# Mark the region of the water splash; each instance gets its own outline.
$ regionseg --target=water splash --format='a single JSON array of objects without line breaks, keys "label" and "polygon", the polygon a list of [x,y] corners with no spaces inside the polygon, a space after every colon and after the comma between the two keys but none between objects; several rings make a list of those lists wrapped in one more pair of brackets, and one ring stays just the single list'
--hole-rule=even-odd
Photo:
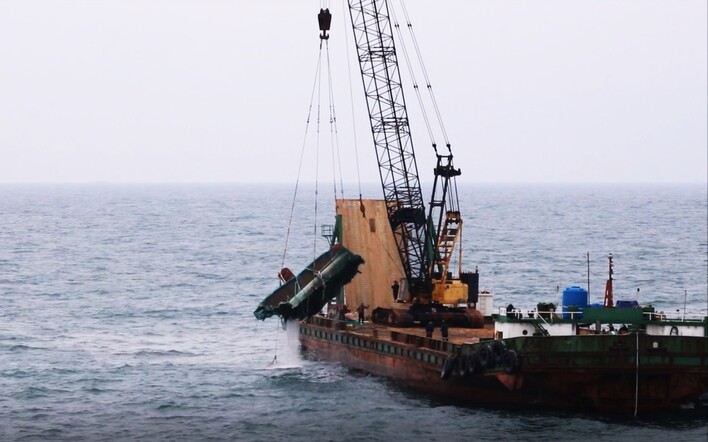
[{"label": "water splash", "polygon": [[273,359],[269,365],[269,368],[297,368],[303,366],[303,360],[300,354],[300,345],[298,337],[299,321],[295,320],[291,320],[284,324],[285,333],[278,337],[280,344]]}]

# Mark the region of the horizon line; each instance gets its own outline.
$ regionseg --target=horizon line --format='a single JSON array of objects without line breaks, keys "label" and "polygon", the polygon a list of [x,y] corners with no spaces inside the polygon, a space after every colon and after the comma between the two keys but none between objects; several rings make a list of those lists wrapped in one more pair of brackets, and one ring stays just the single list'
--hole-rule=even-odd
[{"label": "horizon line", "polygon": [[[85,181],[0,181],[0,185],[293,185],[297,182],[275,181],[198,181],[140,181],[98,180],[87,180]],[[456,183],[460,185],[702,185],[708,186],[708,180],[703,181],[481,181]],[[355,186],[359,185],[366,186],[374,185],[381,186],[379,181],[363,181],[359,183],[349,181],[342,184],[349,186]],[[323,186],[332,184],[332,181],[300,181],[300,184],[311,185],[318,184]],[[428,181],[421,181],[421,185],[433,185]]]}]

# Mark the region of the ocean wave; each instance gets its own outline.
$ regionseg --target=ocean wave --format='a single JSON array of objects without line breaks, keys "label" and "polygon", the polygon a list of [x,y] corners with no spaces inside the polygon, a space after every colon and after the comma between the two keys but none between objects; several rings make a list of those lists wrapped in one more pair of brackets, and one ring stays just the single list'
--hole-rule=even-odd
[{"label": "ocean wave", "polygon": [[28,345],[20,344],[16,344],[18,345],[13,345],[8,347],[8,351],[11,352],[21,352],[39,350],[47,350],[47,348],[43,347],[37,347]]},{"label": "ocean wave", "polygon": [[36,375],[33,371],[29,371],[21,369],[8,369],[6,370],[0,370],[0,378],[25,378],[32,377]]},{"label": "ocean wave", "polygon": [[26,388],[11,395],[14,399],[22,400],[23,399],[30,399],[45,398],[58,395],[65,394],[70,392],[69,390],[54,388],[42,387],[30,386]]},{"label": "ocean wave", "polygon": [[143,349],[133,353],[132,354],[137,357],[153,357],[157,358],[172,357],[194,357],[199,356],[194,353],[175,350],[159,350]]}]

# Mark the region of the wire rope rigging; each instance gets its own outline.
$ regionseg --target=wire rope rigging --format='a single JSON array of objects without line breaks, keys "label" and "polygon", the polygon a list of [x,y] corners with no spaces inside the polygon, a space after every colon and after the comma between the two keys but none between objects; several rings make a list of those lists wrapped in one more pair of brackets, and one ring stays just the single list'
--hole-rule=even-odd
[{"label": "wire rope rigging", "polygon": [[[311,92],[297,172],[297,176],[291,204],[281,263],[282,268],[285,264],[290,244],[290,236],[293,229],[297,203],[302,181],[303,168],[310,143],[314,143],[314,158],[311,163],[314,167],[313,238],[312,255],[317,257],[317,222],[320,210],[319,198],[321,145],[323,132],[321,126],[323,118],[323,88],[327,96],[325,104],[329,126],[329,142],[331,146],[331,154],[334,197],[338,196],[337,176],[339,176],[339,193],[343,195],[343,186],[337,124],[336,109],[334,98],[333,78],[328,44],[331,15],[328,9],[321,9],[318,18],[321,34],[319,34],[319,50]],[[315,138],[311,140],[310,133],[312,124],[314,124]],[[323,67],[327,69],[323,74]]]},{"label": "wire rope rigging", "polygon": [[[341,279],[335,279],[336,283],[331,289],[328,281],[334,276],[323,274],[322,269],[324,254],[318,257],[318,219],[320,215],[320,168],[327,163],[320,160],[328,140],[331,148],[331,163],[334,200],[337,199],[338,175],[340,191],[343,199],[343,184],[339,146],[336,109],[334,97],[333,72],[329,49],[329,30],[332,17],[328,9],[321,9],[318,15],[319,29],[319,48],[308,108],[297,171],[295,186],[289,213],[279,276],[281,288],[294,287],[294,292],[287,291],[294,294],[303,291],[310,293],[314,284],[323,292],[328,293],[332,290],[336,290]],[[297,277],[285,266],[290,244],[290,235],[295,231],[311,223],[312,227],[312,262]],[[303,172],[308,169],[313,169],[314,177],[313,202],[311,216],[296,207],[302,199],[299,195],[301,189]],[[287,299],[288,303],[292,301],[297,303],[299,311],[306,311],[312,313],[321,308],[319,303],[313,304],[309,296],[305,296],[300,300]],[[260,318],[273,314],[274,310],[264,307],[256,316]],[[339,258],[344,252],[351,255],[348,251],[342,252],[333,248],[329,251]],[[287,314],[280,315],[284,329]],[[322,127],[329,122],[329,133]],[[275,353],[278,348],[276,335]],[[322,236],[328,238],[323,229]],[[276,354],[274,362],[278,359]]]}]

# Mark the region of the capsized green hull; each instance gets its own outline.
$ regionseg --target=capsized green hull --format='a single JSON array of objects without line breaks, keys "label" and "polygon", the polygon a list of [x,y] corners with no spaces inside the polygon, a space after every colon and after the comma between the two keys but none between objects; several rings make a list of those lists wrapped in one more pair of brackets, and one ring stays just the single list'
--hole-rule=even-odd
[{"label": "capsized green hull", "polygon": [[262,301],[254,312],[255,318],[263,320],[276,314],[285,320],[295,319],[301,320],[317,313],[332,299],[338,295],[342,287],[351,281],[358,272],[358,267],[365,262],[360,256],[337,244],[321,255],[296,276],[287,281]]}]

